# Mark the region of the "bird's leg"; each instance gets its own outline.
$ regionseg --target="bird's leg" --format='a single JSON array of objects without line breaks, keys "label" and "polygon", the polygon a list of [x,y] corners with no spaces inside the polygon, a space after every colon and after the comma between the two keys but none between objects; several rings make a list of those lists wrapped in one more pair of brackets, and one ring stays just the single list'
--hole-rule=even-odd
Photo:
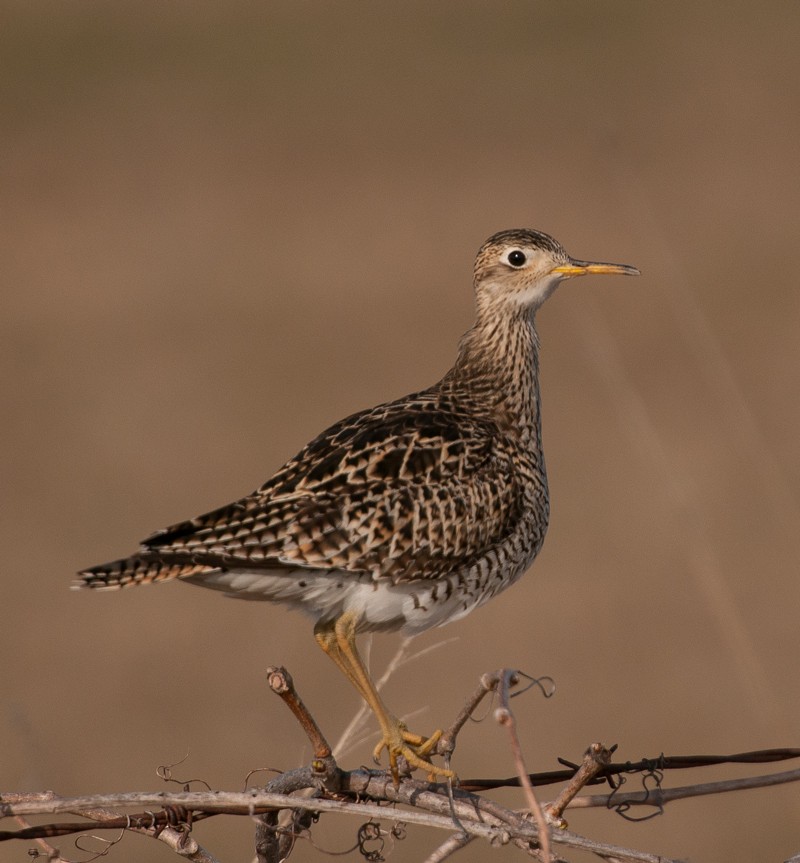
[{"label": "bird's leg", "polygon": [[314,630],[314,635],[319,645],[343,673],[365,701],[371,706],[368,696],[361,684],[361,680],[353,674],[351,667],[342,653],[337,638],[334,621],[325,623],[316,623]]},{"label": "bird's leg", "polygon": [[384,746],[388,752],[392,777],[395,784],[399,784],[398,756],[402,755],[411,767],[422,769],[434,777],[455,778],[452,771],[435,766],[424,758],[432,751],[441,734],[440,730],[428,738],[409,732],[403,723],[388,711],[374,685],[356,647],[356,616],[347,613],[332,622],[318,623],[315,628],[315,637],[322,648],[333,660],[364,699],[375,715],[381,728],[383,739],[374,752],[376,761]]}]

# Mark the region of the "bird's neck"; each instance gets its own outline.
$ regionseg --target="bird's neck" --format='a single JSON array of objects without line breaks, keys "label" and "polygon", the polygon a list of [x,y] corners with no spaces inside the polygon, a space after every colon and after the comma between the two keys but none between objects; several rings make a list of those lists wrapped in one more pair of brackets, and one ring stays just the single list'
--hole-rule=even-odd
[{"label": "bird's neck", "polygon": [[478,407],[488,410],[501,426],[513,429],[524,437],[535,435],[534,443],[541,446],[539,383],[539,344],[532,311],[520,310],[515,314],[491,315],[480,312],[474,326],[462,338],[456,363],[448,376],[457,388],[468,394]]}]

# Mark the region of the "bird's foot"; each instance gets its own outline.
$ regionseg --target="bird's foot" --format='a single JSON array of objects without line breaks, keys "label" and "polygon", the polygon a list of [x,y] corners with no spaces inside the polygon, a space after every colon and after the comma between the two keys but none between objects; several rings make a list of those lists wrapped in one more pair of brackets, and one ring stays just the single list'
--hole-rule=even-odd
[{"label": "bird's foot", "polygon": [[395,787],[399,784],[398,758],[402,756],[411,768],[424,770],[432,782],[438,778],[449,779],[457,779],[456,774],[451,770],[434,765],[427,758],[433,751],[442,734],[442,730],[436,730],[429,738],[408,731],[404,724],[393,718],[388,728],[384,729],[383,740],[374,748],[373,757],[376,763],[380,763],[380,755],[385,748],[388,754],[390,770]]}]

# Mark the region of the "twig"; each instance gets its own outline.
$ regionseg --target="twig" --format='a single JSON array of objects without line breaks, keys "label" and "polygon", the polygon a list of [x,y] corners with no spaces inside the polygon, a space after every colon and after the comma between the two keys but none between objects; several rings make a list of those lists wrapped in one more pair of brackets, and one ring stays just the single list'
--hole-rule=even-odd
[{"label": "twig", "polygon": [[292,677],[285,668],[272,666],[267,669],[268,683],[271,689],[284,701],[300,724],[312,744],[315,759],[327,759],[331,757],[331,749],[320,729],[299,696],[295,689]]},{"label": "twig", "polygon": [[[67,863],[63,859],[58,849],[51,845],[43,837],[35,837],[34,841],[44,852],[47,857],[49,863]],[[17,815],[13,818],[23,831],[30,829],[32,825],[23,816]]]},{"label": "twig", "polygon": [[[286,794],[296,791],[313,791],[306,797],[317,797],[320,789],[335,791],[339,783],[339,770],[327,741],[294,687],[293,679],[287,670],[281,667],[270,667],[267,672],[269,686],[284,701],[300,724],[312,744],[314,755],[310,773],[294,771],[292,775],[283,774],[267,783],[266,790]],[[293,809],[289,825],[281,829],[279,821],[282,810],[276,810],[263,814],[258,820],[255,836],[256,863],[276,863],[287,858],[291,852],[297,835],[310,827],[315,815],[314,811]]]},{"label": "twig", "polygon": [[455,748],[456,737],[466,723],[471,717],[474,711],[488,693],[495,691],[500,679],[501,671],[495,671],[481,676],[478,687],[467,700],[451,726],[442,733],[436,747],[436,752],[441,755],[452,756]]},{"label": "twig", "polygon": [[566,828],[567,823],[563,818],[563,812],[580,790],[587,784],[610,763],[613,749],[608,749],[598,742],[590,745],[584,757],[582,764],[570,781],[561,792],[556,800],[544,807],[544,813],[550,823],[562,829]]},{"label": "twig", "polygon": [[530,809],[538,828],[539,842],[544,863],[550,863],[551,859],[550,844],[550,828],[539,803],[536,797],[525,766],[522,750],[516,730],[516,722],[510,707],[510,688],[518,682],[518,673],[511,669],[505,669],[500,672],[500,681],[498,687],[500,705],[495,712],[495,720],[508,729],[512,753],[520,780]]}]

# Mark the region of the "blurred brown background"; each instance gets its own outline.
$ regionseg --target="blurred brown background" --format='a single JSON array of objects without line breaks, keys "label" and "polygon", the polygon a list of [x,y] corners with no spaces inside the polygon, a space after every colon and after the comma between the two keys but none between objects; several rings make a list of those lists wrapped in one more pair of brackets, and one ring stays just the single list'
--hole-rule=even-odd
[{"label": "blurred brown background", "polygon": [[[797,615],[800,502],[798,289],[800,8],[796,3],[488,2],[159,2],[5,2],[0,33],[2,212],[2,543],[0,788],[85,792],[160,788],[155,767],[190,756],[174,773],[236,790],[255,766],[293,767],[309,757],[301,732],[264,684],[265,666],[285,662],[330,738],[342,731],[358,702],[313,642],[309,621],[273,606],[239,603],[179,583],[117,594],[69,593],[73,571],[129,552],[151,531],[248,493],[312,436],[346,413],[427,385],[447,369],[472,315],[471,266],[478,244],[497,229],[528,225],[553,233],[575,256],[637,264],[641,279],[587,279],[565,285],[541,313],[545,434],[553,508],[551,532],[535,568],[518,586],[459,624],[419,637],[418,646],[445,645],[392,678],[386,699],[421,729],[450,721],[481,672],[507,664],[556,678],[559,692],[550,702],[531,693],[516,703],[530,769],[553,769],[557,755],[577,759],[590,741],[618,742],[622,759],[681,753],[722,753],[800,743]],[[788,786],[674,804],[663,817],[638,826],[605,812],[573,813],[570,826],[596,838],[699,861],[781,860],[800,850],[798,791]],[[464,733],[455,764],[462,777],[513,773],[505,736],[489,719]],[[246,821],[218,820],[197,827],[198,838],[226,860],[248,860],[253,833]],[[351,846],[358,822],[328,819],[315,835],[326,848]],[[131,836],[110,859],[166,860],[171,854],[155,843]],[[445,837],[415,829],[392,859],[419,860]],[[372,660],[382,669],[399,641],[376,638]],[[27,860],[20,844],[0,846],[0,861]],[[349,765],[368,762],[372,739],[346,756]],[[490,851],[477,844],[456,859],[481,861]],[[710,772],[668,777],[673,784],[713,777]],[[57,842],[67,857],[84,859],[67,838]],[[306,845],[295,859],[325,859]]]}]

